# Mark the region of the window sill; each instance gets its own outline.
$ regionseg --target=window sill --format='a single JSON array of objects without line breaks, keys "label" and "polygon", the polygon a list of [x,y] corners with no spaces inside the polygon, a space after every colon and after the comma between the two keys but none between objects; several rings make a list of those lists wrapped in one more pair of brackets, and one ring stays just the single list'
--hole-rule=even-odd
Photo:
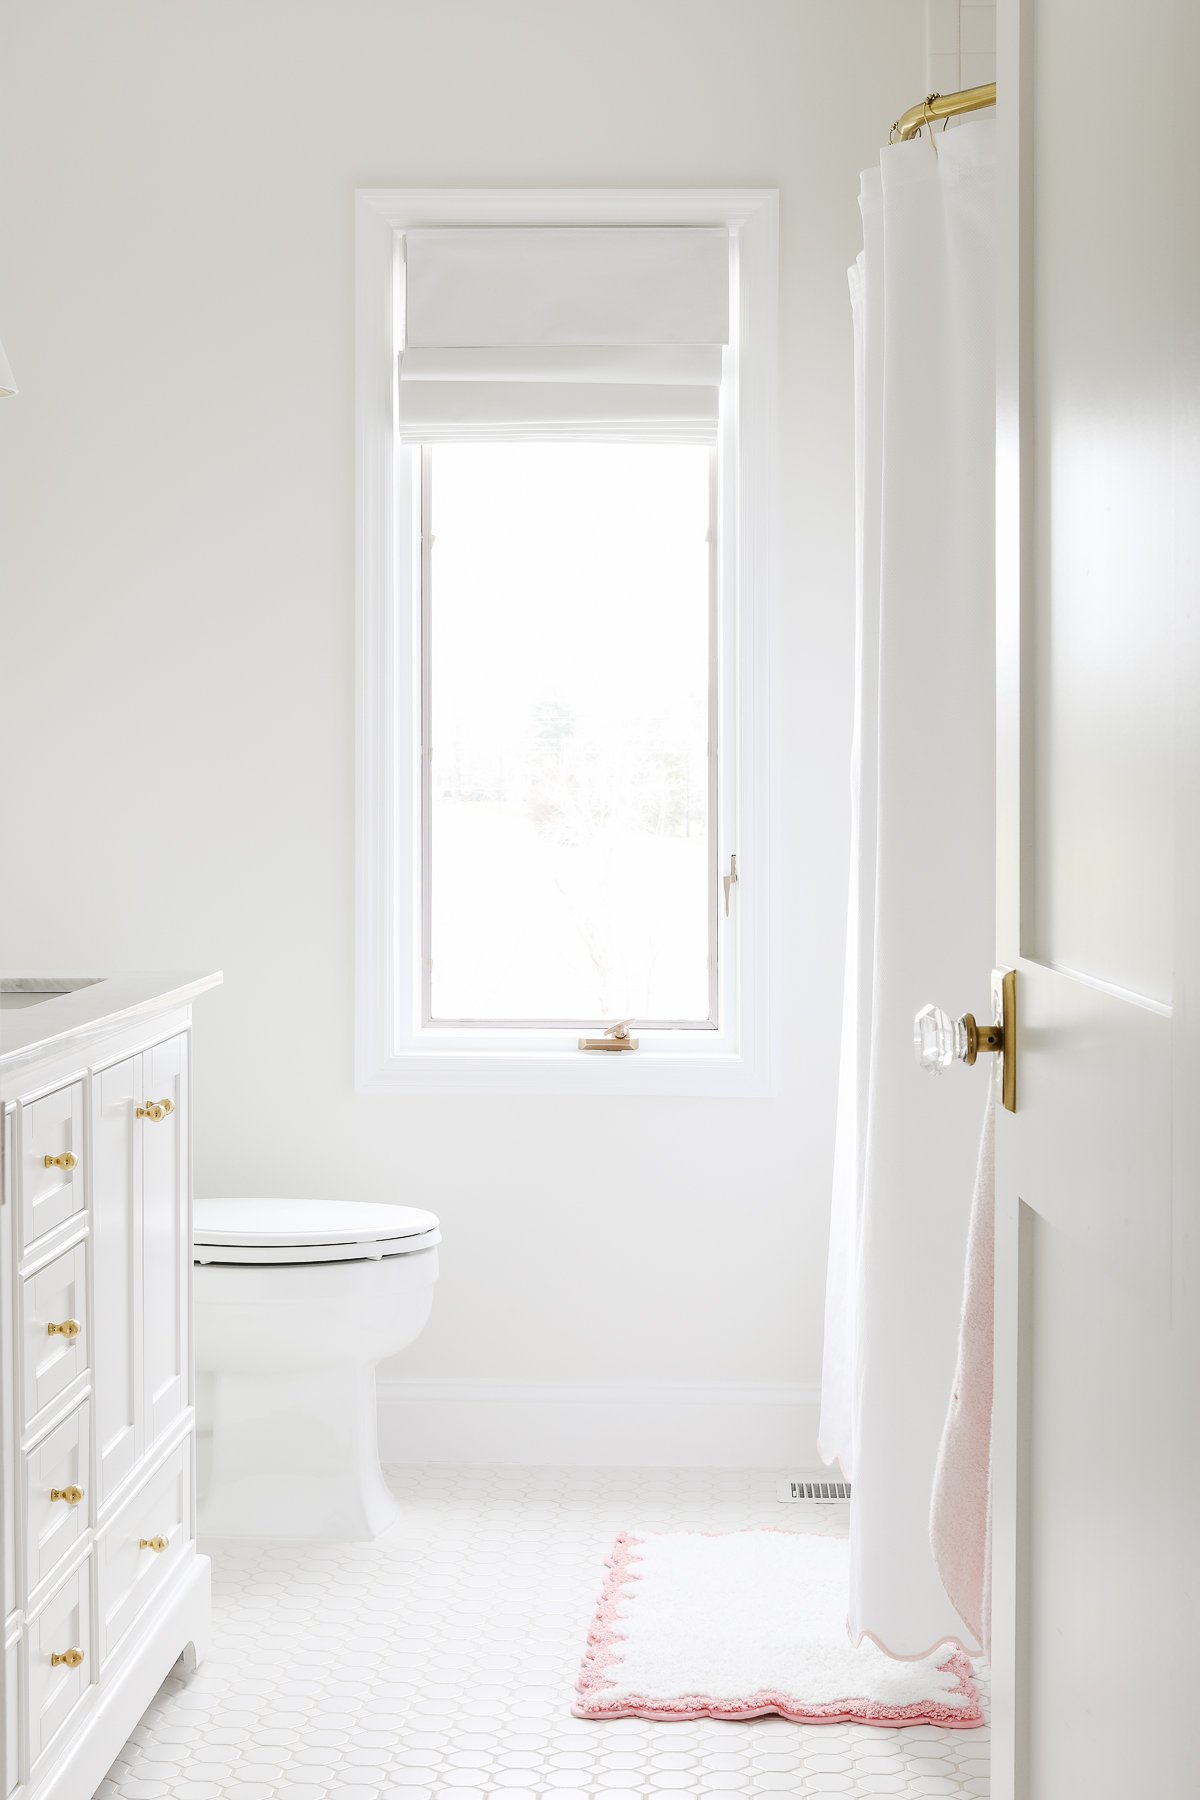
[{"label": "window sill", "polygon": [[520,1094],[561,1096],[768,1097],[776,1091],[773,1071],[766,1062],[731,1053],[675,1055],[658,1051],[611,1053],[570,1050],[416,1050],[385,1056],[359,1066],[357,1091],[420,1094]]}]

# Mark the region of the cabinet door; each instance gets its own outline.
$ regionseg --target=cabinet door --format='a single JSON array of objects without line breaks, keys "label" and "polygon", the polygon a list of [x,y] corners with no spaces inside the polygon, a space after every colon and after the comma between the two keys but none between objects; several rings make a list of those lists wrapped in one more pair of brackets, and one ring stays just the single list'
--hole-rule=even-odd
[{"label": "cabinet door", "polygon": [[189,1404],[188,1297],[190,1290],[190,1200],[187,1119],[188,1093],[187,1039],[182,1034],[143,1053],[145,1107],[150,1115],[155,1105],[171,1108],[160,1117],[147,1116],[143,1121],[144,1395],[147,1446],[155,1441]]},{"label": "cabinet door", "polygon": [[142,1122],[136,1117],[142,1094],[142,1056],[132,1056],[94,1075],[92,1083],[92,1187],[95,1314],[94,1331],[95,1404],[94,1411],[99,1499],[102,1504],[131,1470],[143,1448],[142,1311]]}]

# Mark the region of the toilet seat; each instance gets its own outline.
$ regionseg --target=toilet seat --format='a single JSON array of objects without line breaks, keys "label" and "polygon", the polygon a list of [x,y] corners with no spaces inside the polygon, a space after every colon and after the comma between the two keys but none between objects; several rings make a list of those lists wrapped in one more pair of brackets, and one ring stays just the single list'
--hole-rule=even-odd
[{"label": "toilet seat", "polygon": [[260,1199],[197,1199],[194,1208],[194,1262],[201,1263],[273,1265],[379,1259],[428,1250],[441,1242],[437,1216],[422,1209],[383,1204],[305,1199]]}]

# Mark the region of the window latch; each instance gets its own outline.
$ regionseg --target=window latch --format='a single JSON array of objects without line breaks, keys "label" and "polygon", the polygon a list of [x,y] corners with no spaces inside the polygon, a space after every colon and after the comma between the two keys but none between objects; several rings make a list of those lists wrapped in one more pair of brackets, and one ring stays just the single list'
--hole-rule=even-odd
[{"label": "window latch", "polygon": [[737,856],[735,852],[730,857],[728,873],[723,877],[724,905],[725,916],[729,918],[731,889],[738,884],[739,878],[737,864]]},{"label": "window latch", "polygon": [[595,1038],[580,1038],[578,1042],[580,1050],[591,1051],[614,1052],[636,1051],[640,1040],[630,1035],[630,1027],[635,1021],[628,1019],[607,1027],[603,1037]]}]

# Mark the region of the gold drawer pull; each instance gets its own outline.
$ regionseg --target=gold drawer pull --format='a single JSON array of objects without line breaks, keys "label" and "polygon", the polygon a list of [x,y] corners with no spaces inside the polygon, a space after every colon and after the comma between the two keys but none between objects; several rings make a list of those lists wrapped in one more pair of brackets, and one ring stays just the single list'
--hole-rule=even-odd
[{"label": "gold drawer pull", "polygon": [[52,1156],[48,1154],[44,1155],[44,1168],[59,1168],[67,1171],[72,1170],[78,1165],[78,1157],[72,1152],[67,1151],[58,1155]]},{"label": "gold drawer pull", "polygon": [[84,1491],[78,1486],[73,1484],[61,1489],[53,1487],[50,1491],[50,1498],[51,1502],[63,1501],[72,1506],[80,1504],[84,1497]]},{"label": "gold drawer pull", "polygon": [[72,1648],[62,1653],[55,1652],[51,1654],[50,1661],[52,1666],[64,1665],[72,1669],[78,1668],[84,1661],[84,1652],[78,1648]]},{"label": "gold drawer pull", "polygon": [[140,1538],[139,1543],[139,1548],[152,1550],[157,1553],[161,1553],[167,1550],[169,1546],[169,1539],[162,1536],[156,1536],[152,1538]]},{"label": "gold drawer pull", "polygon": [[137,1107],[135,1117],[158,1121],[175,1112],[174,1102],[168,1098],[158,1101],[150,1101],[146,1105]]},{"label": "gold drawer pull", "polygon": [[81,1325],[77,1320],[69,1319],[59,1323],[48,1323],[47,1328],[47,1335],[61,1335],[69,1339],[73,1339],[81,1333]]}]

